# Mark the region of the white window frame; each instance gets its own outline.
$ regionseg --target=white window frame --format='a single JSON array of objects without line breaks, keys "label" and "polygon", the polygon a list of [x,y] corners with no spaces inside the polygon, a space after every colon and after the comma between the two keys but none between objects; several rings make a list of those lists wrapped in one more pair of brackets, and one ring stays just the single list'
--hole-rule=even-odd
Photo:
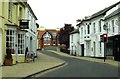
[{"label": "white window frame", "polygon": [[19,33],[18,36],[18,54],[24,54],[25,52],[25,34],[21,33]]},{"label": "white window frame", "polygon": [[94,33],[96,33],[95,26],[96,25],[94,21],[93,25],[93,29]]},{"label": "white window frame", "polygon": [[13,52],[12,50],[11,54],[15,54],[15,30],[9,29],[7,29],[6,32],[6,53],[8,49],[13,49]]},{"label": "white window frame", "polygon": [[47,32],[46,32],[43,37],[44,39],[44,45],[50,45],[51,35]]},{"label": "white window frame", "polygon": [[102,31],[101,26],[101,19],[99,22],[99,32],[101,32]]}]

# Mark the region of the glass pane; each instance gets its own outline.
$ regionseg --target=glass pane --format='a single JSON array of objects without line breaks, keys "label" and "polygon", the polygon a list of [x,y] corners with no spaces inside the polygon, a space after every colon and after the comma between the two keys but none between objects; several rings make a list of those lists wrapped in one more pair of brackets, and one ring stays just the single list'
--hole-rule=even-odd
[{"label": "glass pane", "polygon": [[9,37],[7,35],[6,37],[6,41],[9,41]]},{"label": "glass pane", "polygon": [[9,30],[7,30],[7,35],[9,35]]},{"label": "glass pane", "polygon": [[9,47],[9,43],[7,41],[6,43],[6,47]]},{"label": "glass pane", "polygon": [[12,37],[10,37],[10,41],[12,41]]},{"label": "glass pane", "polygon": [[10,29],[10,35],[12,35],[12,31]]},{"label": "glass pane", "polygon": [[18,34],[18,38],[20,38],[20,34]]}]

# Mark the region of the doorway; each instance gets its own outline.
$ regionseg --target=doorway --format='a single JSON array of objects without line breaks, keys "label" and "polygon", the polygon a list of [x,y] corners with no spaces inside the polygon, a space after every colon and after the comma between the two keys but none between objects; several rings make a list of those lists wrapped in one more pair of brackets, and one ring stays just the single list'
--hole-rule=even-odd
[{"label": "doorway", "polygon": [[114,35],[113,46],[113,50],[114,58],[116,61],[120,61],[120,35],[116,35],[115,37]]},{"label": "doorway", "polygon": [[97,43],[93,42],[94,48],[94,58],[96,54],[96,44]]},{"label": "doorway", "polygon": [[84,44],[82,44],[81,47],[81,56],[84,56]]}]

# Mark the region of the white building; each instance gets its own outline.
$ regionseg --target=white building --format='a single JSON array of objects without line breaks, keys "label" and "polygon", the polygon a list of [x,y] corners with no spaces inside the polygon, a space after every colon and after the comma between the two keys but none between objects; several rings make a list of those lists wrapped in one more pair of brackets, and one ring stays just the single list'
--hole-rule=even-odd
[{"label": "white building", "polygon": [[35,53],[35,57],[36,56],[37,44],[37,32],[38,24],[36,24],[36,22],[37,18],[29,5],[30,4],[27,4],[26,11],[26,17],[28,21],[29,19],[29,28],[28,29],[24,29],[26,30],[25,41],[25,48],[28,48],[28,51],[31,51]]},{"label": "white building", "polygon": [[[78,24],[77,25],[79,28],[79,38],[80,48],[80,52],[78,52],[82,55],[81,56],[98,57],[103,57],[111,55],[109,54],[111,53],[106,53],[104,49],[104,44],[105,43],[101,42],[100,36],[104,34],[108,33],[109,36],[114,36],[119,34],[120,28],[118,22],[119,24],[118,20],[118,16],[120,16],[119,12],[120,10],[119,11],[114,9],[120,2],[117,3],[112,5],[92,15],[88,17],[84,17],[86,18],[84,19]],[[106,24],[110,24],[108,25],[108,29],[106,32]],[[120,45],[119,47],[118,45],[118,49],[115,50],[119,50]],[[110,10],[114,10],[113,12]],[[107,47],[107,51],[109,51],[108,49]],[[116,37],[117,39],[119,38],[117,37]],[[109,29],[110,28],[112,29]]]},{"label": "white building", "polygon": [[104,57],[104,44],[100,42],[100,35],[104,33],[103,27],[102,27],[104,24],[101,19],[103,19],[104,16],[100,14],[95,14],[89,17],[86,17],[84,20],[83,19],[79,25],[78,24],[80,33],[79,36],[80,34],[79,38],[80,36],[80,44],[81,56],[97,57]]},{"label": "white building", "polygon": [[79,45],[79,29],[76,29],[70,33],[70,54],[73,55],[78,55],[76,56],[80,55],[79,50],[80,45],[79,47],[80,43]]},{"label": "white building", "polygon": [[119,8],[120,4],[120,3],[114,7],[107,12],[105,18],[106,31],[108,35],[107,51],[106,53],[108,54],[106,55],[113,56],[114,59],[116,60],[120,60],[120,55],[119,50],[120,52],[119,48],[120,50],[120,6]]}]

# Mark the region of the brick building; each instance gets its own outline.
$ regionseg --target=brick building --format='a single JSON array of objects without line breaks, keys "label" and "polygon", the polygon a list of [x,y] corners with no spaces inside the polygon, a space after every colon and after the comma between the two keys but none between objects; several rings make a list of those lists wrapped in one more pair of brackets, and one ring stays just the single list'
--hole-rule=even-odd
[{"label": "brick building", "polygon": [[58,41],[58,37],[59,29],[46,29],[43,27],[42,27],[38,29],[38,35],[39,39],[38,44],[38,49],[41,49],[48,46],[58,46],[59,42]]}]

